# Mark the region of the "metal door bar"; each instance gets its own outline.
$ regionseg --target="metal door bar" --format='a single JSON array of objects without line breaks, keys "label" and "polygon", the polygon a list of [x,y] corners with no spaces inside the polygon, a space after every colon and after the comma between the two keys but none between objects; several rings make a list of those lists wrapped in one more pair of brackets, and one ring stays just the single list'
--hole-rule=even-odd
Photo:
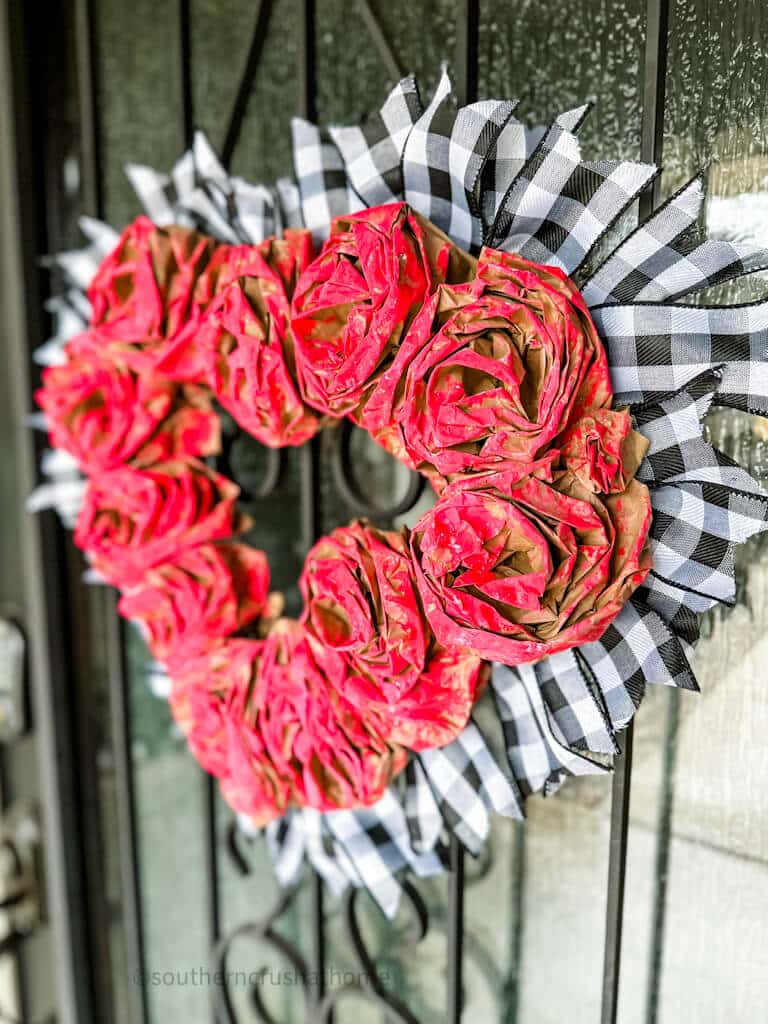
[{"label": "metal door bar", "polygon": [[[601,1017],[601,1024],[616,1024],[618,1015],[622,939],[633,745],[633,722],[630,722],[623,738],[623,749],[615,758],[610,829],[610,846],[606,906],[606,922]],[[643,112],[640,159],[660,165],[663,141],[670,0],[648,0],[646,15],[645,54],[643,77]],[[639,217],[644,220],[659,203],[660,179],[657,175],[650,190],[640,198]]]},{"label": "metal door bar", "polygon": [[[125,941],[125,969],[128,1011],[131,1024],[146,1024],[149,1018],[147,990],[143,980],[146,965],[134,774],[131,749],[132,730],[129,687],[125,656],[125,623],[117,614],[117,592],[104,587],[102,613],[104,620],[109,687],[110,727],[117,818],[120,841],[117,853],[120,867],[121,907],[122,924]],[[102,217],[100,122],[99,114],[95,38],[96,14],[92,0],[75,0],[78,101],[80,113],[80,170],[83,199],[90,215]]]}]

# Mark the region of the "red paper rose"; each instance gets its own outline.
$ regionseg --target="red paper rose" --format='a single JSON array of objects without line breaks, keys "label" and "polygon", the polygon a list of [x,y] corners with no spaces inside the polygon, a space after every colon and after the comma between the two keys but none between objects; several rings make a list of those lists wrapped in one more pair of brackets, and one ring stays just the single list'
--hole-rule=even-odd
[{"label": "red paper rose", "polygon": [[376,710],[388,724],[390,739],[416,750],[443,745],[454,739],[468,721],[483,673],[481,660],[463,650],[444,650],[436,643],[422,610],[407,544],[401,534],[377,530],[357,522],[322,538],[308,553],[299,583],[305,604],[303,621],[324,646],[342,654],[349,667],[340,684],[344,693],[362,709]]},{"label": "red paper rose", "polygon": [[192,230],[176,226],[161,228],[155,226],[147,217],[141,216],[125,229],[115,249],[102,263],[88,289],[92,310],[91,324],[104,344],[106,344],[137,372],[151,370],[187,322],[192,312],[194,293],[200,277],[205,271],[216,247],[215,241]]},{"label": "red paper rose", "polygon": [[298,623],[280,620],[264,642],[231,639],[212,644],[209,651],[173,661],[171,705],[195,755],[206,770],[220,778],[223,795],[235,809],[254,818],[257,825],[283,813],[289,805],[310,806],[322,811],[369,805],[380,799],[391,777],[405,766],[406,753],[382,737],[375,714],[364,716],[343,697],[336,685],[344,671],[343,658],[311,637]]},{"label": "red paper rose", "polygon": [[181,380],[210,382],[211,367],[210,340],[205,344],[201,332],[208,320],[208,312],[216,298],[239,278],[252,278],[259,282],[258,286],[267,298],[263,304],[266,312],[279,320],[275,330],[281,339],[285,336],[289,317],[290,301],[298,278],[312,258],[312,240],[310,231],[288,229],[282,239],[269,238],[259,245],[221,245],[215,250],[205,271],[197,281],[186,323],[169,344],[158,366],[159,371]]},{"label": "red paper rose", "polygon": [[220,447],[219,421],[212,409],[208,396],[193,389],[181,390],[179,386],[154,374],[138,375],[106,352],[93,335],[86,333],[72,340],[66,347],[67,363],[46,368],[42,374],[43,386],[34,397],[46,414],[52,446],[69,451],[85,474],[113,469],[130,461],[141,464],[188,455],[202,456],[215,453]]},{"label": "red paper rose", "polygon": [[359,420],[368,394],[391,360],[411,319],[427,296],[441,282],[465,281],[474,271],[474,259],[455,247],[445,235],[405,204],[390,204],[336,219],[322,251],[299,280],[294,297],[292,326],[295,338],[298,379],[303,396],[309,405],[337,418],[351,413]]},{"label": "red paper rose", "polygon": [[172,664],[171,710],[177,723],[185,735],[191,751],[204,770],[219,779],[223,796],[234,810],[251,818],[255,826],[262,826],[285,813],[293,798],[293,788],[290,778],[278,773],[269,757],[258,729],[252,727],[253,715],[251,696],[254,678],[264,646],[262,640],[228,639],[213,643],[208,650]]},{"label": "red paper rose", "polygon": [[258,708],[258,724],[267,750],[279,773],[292,777],[298,803],[323,811],[371,805],[381,798],[390,779],[405,766],[407,754],[387,739],[383,725],[374,710],[363,713],[344,697],[343,682],[346,670],[344,659],[331,648],[322,644],[297,623],[282,619],[266,639],[252,703]]},{"label": "red paper rose", "polygon": [[74,535],[76,544],[90,555],[94,567],[110,582],[122,587],[137,584],[148,569],[160,563],[172,560],[184,548],[212,540],[228,538],[243,528],[246,523],[237,511],[236,505],[239,489],[236,484],[197,461],[190,459],[159,464],[147,469],[125,467],[100,474],[89,479]]},{"label": "red paper rose", "polygon": [[539,476],[505,478],[504,473],[490,481],[451,486],[413,529],[411,546],[419,588],[430,624],[441,643],[467,646],[485,659],[512,665],[534,661],[585,642],[597,640],[637,586],[644,580],[651,566],[647,538],[652,512],[647,488],[633,479],[622,493],[599,498],[568,471],[557,471],[547,481],[545,467]]},{"label": "red paper rose", "polygon": [[287,229],[283,238],[270,237],[257,245],[219,245],[213,254],[204,274],[198,281],[194,295],[195,305],[205,308],[224,290],[237,279],[243,277],[254,277],[280,285],[282,291],[290,301],[300,276],[312,260],[312,233],[303,229]]},{"label": "red paper rose", "polygon": [[596,409],[587,413],[574,423],[557,442],[564,463],[586,488],[596,492],[614,493],[623,491],[634,476],[648,448],[648,441],[632,429],[631,418],[627,410]]},{"label": "red paper rose", "polygon": [[444,287],[426,303],[413,323],[395,361],[370,400],[369,427],[374,435],[395,453],[402,447],[410,463],[432,477],[438,487],[456,475],[500,470],[511,464],[531,461],[585,411],[610,406],[612,392],[605,353],[586,306],[572,282],[556,268],[539,266],[512,254],[483,249],[474,283],[458,288]]},{"label": "red paper rose", "polygon": [[189,650],[209,642],[211,638],[224,637],[236,632],[268,609],[269,569],[265,553],[240,544],[220,543],[185,548],[171,561],[162,563],[147,571],[140,583],[128,589],[121,598],[118,609],[124,617],[141,621],[145,628],[149,646],[154,656],[161,660],[181,657]]},{"label": "red paper rose", "polygon": [[289,327],[289,303],[282,283],[263,278],[245,277],[228,287],[215,302],[197,340],[210,384],[221,405],[234,417],[240,426],[263,444],[272,447],[303,444],[315,434],[319,425],[318,417],[304,404],[296,389],[292,338]]}]

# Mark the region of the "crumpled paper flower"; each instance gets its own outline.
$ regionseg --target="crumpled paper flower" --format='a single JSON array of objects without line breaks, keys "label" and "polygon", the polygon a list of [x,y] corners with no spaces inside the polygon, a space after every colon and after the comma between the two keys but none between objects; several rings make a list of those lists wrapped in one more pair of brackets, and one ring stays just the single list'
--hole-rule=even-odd
[{"label": "crumpled paper flower", "polygon": [[322,811],[370,805],[380,800],[391,778],[405,767],[407,754],[388,738],[385,727],[374,710],[360,711],[345,697],[343,685],[346,668],[344,660],[337,652],[321,643],[298,623],[283,619],[279,621],[267,637],[254,690],[253,703],[258,709],[258,724],[268,753],[279,772],[292,778],[297,802]]},{"label": "crumpled paper flower", "polygon": [[212,540],[228,538],[245,528],[247,523],[235,505],[240,491],[236,484],[193,458],[157,464],[143,469],[124,467],[90,477],[75,528],[74,542],[89,555],[95,569],[110,582],[120,587],[138,583],[147,570],[160,563],[171,560],[184,548]]},{"label": "crumpled paper flower", "polygon": [[228,543],[208,544],[182,549],[172,561],[164,562],[148,570],[140,582],[124,591],[117,608],[125,618],[141,621],[152,654],[160,661],[183,657],[186,652],[213,638],[234,634],[267,610],[270,575],[265,552],[240,544]]},{"label": "crumpled paper flower", "polygon": [[445,650],[436,643],[422,610],[407,544],[401,533],[380,531],[357,521],[322,538],[308,553],[299,583],[304,601],[303,623],[324,645],[342,655],[349,666],[341,685],[346,696],[362,710],[376,710],[388,724],[388,737],[415,750],[444,745],[456,737],[468,720],[483,674],[481,660],[463,650]]},{"label": "crumpled paper flower", "polygon": [[364,716],[346,700],[336,685],[344,672],[343,659],[308,634],[299,623],[280,619],[264,641],[229,639],[213,643],[208,650],[171,661],[171,708],[201,766],[219,778],[223,795],[233,808],[260,825],[284,812],[290,805],[307,806],[324,811],[374,804],[381,798],[390,779],[406,765],[406,753],[380,734],[375,714]]},{"label": "crumpled paper flower", "polygon": [[206,368],[206,376],[218,400],[242,428],[263,444],[272,447],[303,444],[318,431],[319,418],[304,403],[298,393],[295,381],[293,342],[289,326],[289,302],[281,282],[259,277],[244,277],[227,288],[214,303],[196,341]]},{"label": "crumpled paper flower", "polygon": [[363,409],[367,395],[389,364],[419,306],[440,282],[462,282],[473,275],[475,259],[458,249],[441,231],[405,204],[395,202],[335,220],[324,248],[299,280],[293,302],[292,326],[295,338],[298,379],[304,399],[311,406],[335,418],[349,415],[365,426]]},{"label": "crumpled paper flower", "polygon": [[312,258],[312,239],[309,230],[287,229],[283,238],[270,237],[259,245],[219,245],[213,253],[210,262],[196,284],[186,323],[171,341],[158,365],[158,370],[180,380],[211,383],[210,338],[206,343],[203,333],[214,301],[238,279],[247,278],[256,280],[266,300],[262,305],[269,315],[277,318],[276,332],[281,339],[285,336],[290,307],[290,300],[299,277]]},{"label": "crumpled paper flower", "polygon": [[214,240],[190,229],[174,226],[158,228],[145,216],[140,216],[124,230],[114,250],[101,264],[87,292],[92,307],[91,326],[102,342],[136,372],[146,372],[154,369],[159,359],[167,352],[169,344],[187,324],[192,311],[193,297],[199,279],[208,266],[217,244]]},{"label": "crumpled paper flower", "polygon": [[640,434],[632,430],[632,423],[628,410],[595,409],[585,414],[571,426],[559,440],[558,445],[563,462],[583,485],[594,492],[615,493],[625,490],[629,482],[635,475],[648,448],[648,441]]},{"label": "crumpled paper flower", "polygon": [[551,461],[545,461],[536,468],[536,475],[500,474],[485,480],[463,481],[448,488],[434,507],[424,514],[412,532],[411,547],[419,589],[430,624],[443,645],[464,645],[484,658],[513,666],[541,658],[599,638],[650,570],[651,560],[647,539],[652,517],[648,488],[633,479],[623,492],[599,497],[568,470],[551,471]]},{"label": "crumpled paper flower", "polygon": [[[531,461],[585,411],[610,406],[612,393],[606,356],[584,301],[571,281],[557,268],[536,265],[516,255],[484,249],[479,257],[476,280],[460,288],[441,287],[416,317],[383,384],[371,400],[371,432],[393,452],[402,448],[411,464],[427,474],[440,489],[445,480],[461,474],[503,470],[509,464]],[[398,439],[386,441],[394,428]]]},{"label": "crumpled paper flower", "polygon": [[258,828],[285,813],[293,797],[291,779],[278,773],[268,756],[259,730],[252,725],[254,714],[250,698],[254,678],[264,647],[263,641],[230,638],[212,643],[207,649],[173,661],[170,669],[172,682],[169,700],[174,719],[186,737],[190,750],[203,769],[218,779],[223,797],[235,811],[249,817]]},{"label": "crumpled paper flower", "polygon": [[153,373],[136,374],[124,364],[110,356],[91,333],[85,333],[73,339],[66,347],[67,362],[47,367],[42,374],[43,386],[35,394],[36,401],[45,412],[52,446],[70,452],[84,473],[96,473],[112,469],[129,462],[139,465],[185,456],[206,456],[220,451],[220,425],[207,394],[193,387],[184,388]]}]

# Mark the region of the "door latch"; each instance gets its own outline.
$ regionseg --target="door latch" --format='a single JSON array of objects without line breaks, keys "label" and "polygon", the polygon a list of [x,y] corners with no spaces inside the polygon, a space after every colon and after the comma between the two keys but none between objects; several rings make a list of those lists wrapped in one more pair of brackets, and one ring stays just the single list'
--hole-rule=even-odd
[{"label": "door latch", "polygon": [[22,629],[13,618],[0,615],[0,742],[9,742],[19,738],[26,731],[27,725],[26,694],[26,640]]},{"label": "door latch", "polygon": [[34,807],[28,801],[18,801],[7,808],[0,817],[0,954],[13,950],[20,939],[31,933],[44,917],[42,873],[42,856],[41,835],[38,816]]}]

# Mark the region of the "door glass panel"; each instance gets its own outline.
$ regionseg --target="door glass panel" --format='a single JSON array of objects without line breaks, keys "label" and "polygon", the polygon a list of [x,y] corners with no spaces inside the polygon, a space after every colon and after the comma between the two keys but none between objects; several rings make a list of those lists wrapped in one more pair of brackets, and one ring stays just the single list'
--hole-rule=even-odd
[{"label": "door glass panel", "polygon": [[[494,865],[487,882],[468,892],[469,935],[484,938],[498,982],[492,995],[490,1020],[587,1024],[599,1019],[611,800],[609,778],[570,779],[551,800],[537,796],[528,801],[528,820],[522,830],[504,821],[495,822],[492,845]],[[578,17],[568,5],[547,3],[481,4],[480,43],[480,94],[520,98],[519,115],[534,124],[549,123],[556,114],[593,99],[595,106],[579,133],[585,155],[592,159],[639,156],[641,113],[640,89],[646,5],[638,0],[615,3],[593,1],[579,6]],[[495,931],[496,942],[487,941]]]},{"label": "door glass panel", "polygon": [[646,5],[638,0],[590,0],[580,3],[576,14],[571,5],[530,0],[508,4],[480,0],[479,73],[480,95],[520,99],[520,111],[535,124],[592,100],[594,108],[578,133],[586,156],[591,159],[635,158],[639,153],[642,102],[640,86],[645,27]]},{"label": "door glass panel", "polygon": [[[628,879],[629,905],[625,920],[621,1020],[675,1022],[685,1017],[717,1024],[763,1016],[768,962],[764,941],[768,899],[768,806],[762,795],[768,765],[763,738],[766,726],[764,634],[768,623],[766,545],[762,539],[737,550],[737,607],[731,612],[711,616],[693,660],[702,694],[651,694],[638,719],[638,747],[633,782]],[[712,235],[768,246],[765,191],[767,134],[768,28],[764,6],[760,2],[706,3],[701,0],[683,0],[672,6],[664,142],[664,192],[669,193],[714,159],[706,174],[708,197],[703,219]],[[766,421],[723,410],[709,416],[712,440],[766,481]],[[759,275],[703,293],[699,302],[749,302],[768,294],[768,274]]]},{"label": "door glass panel", "polygon": [[[166,703],[150,690],[149,655],[137,631],[129,625],[124,631],[130,718],[130,754],[136,813],[136,851],[145,975],[144,986],[151,1021],[183,1017],[192,1021],[209,1020],[206,991],[186,982],[187,972],[208,965],[209,947],[204,897],[204,823],[201,774],[172,724]],[[125,7],[109,2],[99,3],[95,21],[104,220],[119,228],[141,212],[124,172],[126,162],[146,163],[163,171],[169,168],[182,150],[177,10],[171,5],[140,4],[132,9],[131,30],[126,32]],[[131,840],[119,826],[119,816],[104,837],[115,865],[128,854]],[[116,998],[121,1003],[135,1001],[142,978],[115,978]],[[120,768],[111,753],[104,765],[109,777],[119,777]],[[124,897],[119,888],[120,874],[115,870],[116,901]],[[124,959],[115,970],[126,974]],[[115,709],[103,711],[108,719]]]},{"label": "door glass panel", "polygon": [[206,986],[196,980],[210,964],[210,947],[206,909],[204,778],[173,723],[166,702],[154,695],[149,688],[149,657],[140,635],[131,628],[127,631],[128,669],[131,697],[132,759],[135,782],[141,903],[145,956],[145,986],[152,1020],[163,1021],[183,1012],[185,1021],[199,1022],[209,1020]]},{"label": "door glass panel", "polygon": [[360,9],[368,5],[391,53],[403,74],[414,72],[419,79],[423,99],[429,95],[437,80],[442,63],[452,58],[455,46],[457,21],[461,14],[461,7],[450,0],[437,0],[433,3],[389,3],[379,0],[353,7],[344,0],[330,0],[318,7],[317,55],[318,67],[317,105],[319,118],[326,123],[354,123],[367,112],[379,108],[388,90],[397,80],[377,44],[368,19],[361,17]]},{"label": "door glass panel", "polygon": [[[272,12],[231,169],[251,182],[271,183],[279,177],[291,174],[290,133],[287,120],[298,110],[298,46],[301,6],[297,0],[278,0],[272,7]],[[240,0],[190,0],[192,95],[195,127],[202,128],[217,149],[222,146],[259,14],[259,4],[244,3]]]},{"label": "door glass panel", "polygon": [[126,7],[115,0],[104,0],[96,6],[95,21],[101,169],[104,215],[111,224],[121,227],[137,215],[136,200],[123,172],[126,162],[143,163],[162,170],[169,169],[180,153],[183,140],[180,123],[181,109],[181,81],[179,71],[179,45],[176,7],[170,4],[156,4],[149,0],[138,0],[131,8],[130,29],[126,23]]}]

